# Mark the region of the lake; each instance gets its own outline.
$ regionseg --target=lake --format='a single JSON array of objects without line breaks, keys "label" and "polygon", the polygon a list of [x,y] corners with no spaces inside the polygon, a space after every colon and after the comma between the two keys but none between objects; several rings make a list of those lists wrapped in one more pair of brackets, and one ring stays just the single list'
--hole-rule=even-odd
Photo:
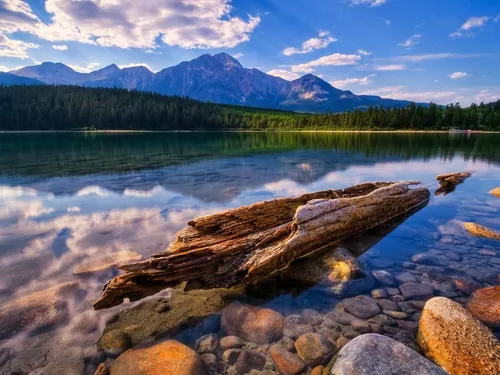
[{"label": "lake", "polygon": [[[393,276],[404,275],[435,286],[435,295],[444,295],[463,303],[468,294],[457,288],[452,280],[463,279],[477,286],[497,285],[500,266],[500,248],[497,241],[472,237],[461,229],[460,222],[474,222],[498,231],[500,227],[500,200],[487,193],[500,185],[500,134],[352,133],[36,133],[32,134],[0,134],[0,373],[17,370],[41,369],[66,347],[83,347],[86,373],[92,374],[102,357],[94,348],[106,325],[114,324],[119,316],[137,331],[132,334],[137,340],[160,336],[158,332],[144,332],[144,316],[160,319],[152,309],[158,312],[157,300],[170,297],[169,289],[148,300],[143,308],[139,303],[127,304],[105,311],[94,311],[91,305],[99,296],[104,284],[119,272],[115,269],[74,275],[81,265],[90,267],[92,260],[127,251],[134,252],[146,258],[165,249],[190,219],[265,200],[322,190],[342,188],[369,181],[419,180],[433,192],[437,189],[436,175],[451,172],[472,171],[473,175],[450,194],[433,196],[428,205],[398,222],[346,243],[346,247],[357,255],[367,271],[386,270]],[[326,317],[343,297],[318,286],[305,286],[296,281],[275,286],[268,294],[257,289],[247,300],[254,304],[262,304],[287,315],[312,309]],[[219,331],[218,320],[207,310],[207,317],[168,333],[191,346],[201,334]],[[425,252],[440,258],[441,262],[423,267],[412,263],[412,256]],[[411,331],[419,312],[412,310],[404,320]],[[359,292],[368,296],[373,289],[385,288],[378,282]],[[132,307],[138,312],[123,318],[123,311]],[[158,327],[166,327],[169,323],[154,320]]]}]

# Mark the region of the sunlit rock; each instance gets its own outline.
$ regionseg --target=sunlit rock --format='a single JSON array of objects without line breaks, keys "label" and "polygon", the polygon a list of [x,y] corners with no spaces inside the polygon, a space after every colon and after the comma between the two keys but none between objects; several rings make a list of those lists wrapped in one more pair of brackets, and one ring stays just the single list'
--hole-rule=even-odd
[{"label": "sunlit rock", "polygon": [[500,285],[476,290],[469,298],[466,306],[468,311],[475,317],[487,325],[493,327],[500,327]]},{"label": "sunlit rock", "polygon": [[477,237],[482,237],[484,238],[500,240],[500,233],[483,226],[476,224],[477,223],[465,222],[467,223],[463,223],[463,227],[471,234]]}]

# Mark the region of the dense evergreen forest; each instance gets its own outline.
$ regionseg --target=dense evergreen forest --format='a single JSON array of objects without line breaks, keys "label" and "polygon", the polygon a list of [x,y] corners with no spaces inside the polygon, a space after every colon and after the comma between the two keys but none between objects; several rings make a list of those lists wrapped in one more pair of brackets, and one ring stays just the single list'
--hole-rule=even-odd
[{"label": "dense evergreen forest", "polygon": [[214,130],[412,130],[446,130],[450,129],[493,130],[500,130],[500,102],[478,105],[474,104],[467,108],[461,108],[458,103],[443,107],[432,103],[428,106],[423,106],[412,103],[406,108],[396,109],[373,107],[363,111],[323,114],[308,114],[206,103],[186,98],[164,96],[152,93],[119,89],[40,85],[41,86],[0,86],[0,130]]}]

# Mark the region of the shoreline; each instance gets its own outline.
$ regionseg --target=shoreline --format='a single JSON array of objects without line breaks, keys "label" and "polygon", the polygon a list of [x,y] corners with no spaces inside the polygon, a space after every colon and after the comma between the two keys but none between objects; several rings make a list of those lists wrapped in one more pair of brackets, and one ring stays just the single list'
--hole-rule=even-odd
[{"label": "shoreline", "polygon": [[91,131],[79,130],[8,130],[4,131],[0,131],[0,134],[17,134],[48,133],[87,133],[91,134],[104,133],[183,133],[403,133],[434,134],[448,134],[452,135],[461,134],[465,135],[474,134],[500,134],[500,131],[475,131],[453,132],[442,130],[95,130]]}]

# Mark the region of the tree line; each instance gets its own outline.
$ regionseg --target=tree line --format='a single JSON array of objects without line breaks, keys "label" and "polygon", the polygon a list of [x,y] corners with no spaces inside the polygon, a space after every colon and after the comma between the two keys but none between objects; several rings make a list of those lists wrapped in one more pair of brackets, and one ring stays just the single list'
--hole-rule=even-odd
[{"label": "tree line", "polygon": [[500,102],[475,104],[463,109],[458,103],[445,106],[432,103],[427,106],[411,103],[405,108],[370,107],[364,110],[357,110],[340,113],[312,114],[225,105],[202,102],[187,98],[161,95],[153,93],[112,88],[88,88],[76,86],[53,86],[49,85],[31,86],[0,86],[0,130],[204,130],[446,130],[450,129],[471,130],[500,130]]}]

